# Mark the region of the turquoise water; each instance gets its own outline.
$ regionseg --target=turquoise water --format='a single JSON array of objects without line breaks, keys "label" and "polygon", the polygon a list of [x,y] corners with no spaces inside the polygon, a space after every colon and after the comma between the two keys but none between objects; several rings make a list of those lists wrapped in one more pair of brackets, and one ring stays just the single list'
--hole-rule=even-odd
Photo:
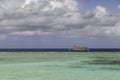
[{"label": "turquoise water", "polygon": [[54,53],[50,52],[52,53],[0,53],[0,80],[120,80],[119,78],[120,74],[120,53]]}]

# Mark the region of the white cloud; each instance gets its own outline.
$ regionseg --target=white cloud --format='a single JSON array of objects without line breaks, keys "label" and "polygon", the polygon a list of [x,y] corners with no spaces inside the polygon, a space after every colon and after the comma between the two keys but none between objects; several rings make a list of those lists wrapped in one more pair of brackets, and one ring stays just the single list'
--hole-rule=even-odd
[{"label": "white cloud", "polygon": [[119,35],[120,37],[120,32],[119,34],[120,30],[119,28],[120,24],[119,25],[120,21],[120,19],[119,21],[120,16],[119,14],[113,15],[106,10],[107,9],[101,6],[97,6],[95,10],[88,12],[85,14],[83,19],[84,19],[85,24],[87,24],[87,26],[88,27],[84,28],[84,32],[86,32],[85,36],[86,35],[93,37],[114,37],[118,38]]},{"label": "white cloud", "polygon": [[18,0],[6,0],[4,1],[0,1],[0,34],[3,35],[8,35],[28,36],[49,36],[54,35],[52,36],[57,36],[76,37],[90,36],[91,37],[107,36],[109,37],[120,36],[119,31],[119,27],[120,19],[119,21],[120,15],[118,14],[112,15],[112,14],[108,12],[106,8],[101,6],[98,6],[92,11],[85,12],[83,15],[79,10],[77,0]]},{"label": "white cloud", "polygon": [[98,18],[102,18],[108,15],[109,15],[109,14],[106,9],[107,8],[105,8],[101,6],[97,6],[95,10],[95,17]]},{"label": "white cloud", "polygon": [[21,7],[23,8],[29,5],[33,2],[33,3],[37,3],[39,1],[37,0],[25,0],[25,1],[22,5]]},{"label": "white cloud", "polygon": [[118,9],[120,9],[120,5],[118,5]]},{"label": "white cloud", "polygon": [[[18,0],[10,0],[12,1],[8,1],[2,2],[2,4],[1,8],[0,9],[2,13],[0,19],[1,19],[0,24],[2,26],[3,30],[7,27],[10,26],[8,27],[12,26],[11,29],[9,29],[7,28],[4,34],[13,34],[19,35],[20,33],[26,35],[37,35],[39,34],[38,31],[39,29],[40,34],[40,35],[44,33],[50,33],[51,31],[51,34],[60,30],[62,29],[57,27],[58,26],[63,26],[62,30],[63,28],[63,31],[66,25],[75,24],[75,26],[79,22],[77,18],[79,18],[80,14],[79,14],[77,6],[77,2],[74,0],[39,0],[41,1],[35,0],[28,0],[19,2],[18,5],[12,5]],[[6,6],[5,6],[5,4],[10,4]],[[3,4],[4,6],[2,8]]]}]

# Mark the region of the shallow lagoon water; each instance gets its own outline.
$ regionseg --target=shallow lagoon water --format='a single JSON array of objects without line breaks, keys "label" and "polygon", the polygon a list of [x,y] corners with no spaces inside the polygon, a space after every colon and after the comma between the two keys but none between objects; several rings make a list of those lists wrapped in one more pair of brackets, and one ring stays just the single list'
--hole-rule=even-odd
[{"label": "shallow lagoon water", "polygon": [[39,52],[41,53],[14,53],[8,52],[10,53],[0,53],[0,80],[119,80],[120,72],[120,53],[98,53],[57,53],[55,52],[45,53]]}]

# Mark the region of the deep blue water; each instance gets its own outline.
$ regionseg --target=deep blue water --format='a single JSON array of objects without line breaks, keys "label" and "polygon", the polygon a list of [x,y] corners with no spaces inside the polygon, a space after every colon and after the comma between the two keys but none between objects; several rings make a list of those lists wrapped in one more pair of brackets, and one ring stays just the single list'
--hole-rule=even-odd
[{"label": "deep blue water", "polygon": [[69,48],[43,48],[41,49],[0,49],[0,52],[120,52],[120,49],[118,48],[89,48],[88,50],[84,51],[73,51]]},{"label": "deep blue water", "polygon": [[116,48],[93,48],[89,49],[89,52],[120,52],[120,49]]}]

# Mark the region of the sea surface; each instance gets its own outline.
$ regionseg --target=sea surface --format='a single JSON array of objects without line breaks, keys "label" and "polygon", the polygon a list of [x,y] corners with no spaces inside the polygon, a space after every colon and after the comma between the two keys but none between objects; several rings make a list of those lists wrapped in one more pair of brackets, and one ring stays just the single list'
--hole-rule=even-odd
[{"label": "sea surface", "polygon": [[80,52],[40,52],[18,52],[19,53],[13,52],[1,52],[0,55],[0,80],[120,80],[120,52]]},{"label": "sea surface", "polygon": [[25,48],[15,48],[17,49],[13,48],[7,48],[9,49],[6,48],[2,48],[4,49],[0,49],[0,52],[120,52],[120,48],[89,48],[86,50],[73,50],[70,48],[30,48],[32,49],[28,48],[29,49]]}]

